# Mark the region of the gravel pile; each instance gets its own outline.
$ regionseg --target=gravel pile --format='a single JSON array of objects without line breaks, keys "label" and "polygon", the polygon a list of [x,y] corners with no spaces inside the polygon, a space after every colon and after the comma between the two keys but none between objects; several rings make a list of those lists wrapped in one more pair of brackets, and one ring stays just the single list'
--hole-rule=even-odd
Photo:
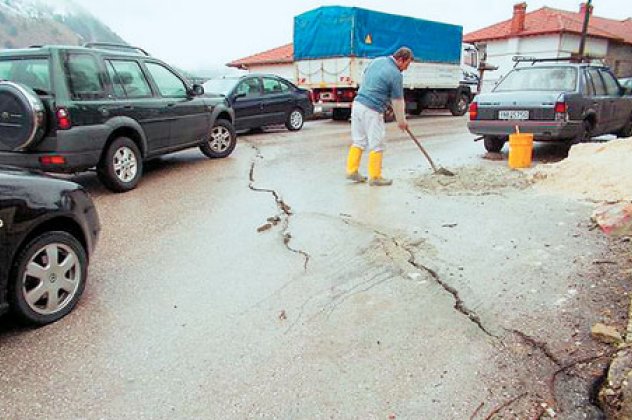
[{"label": "gravel pile", "polygon": [[524,189],[530,186],[532,182],[527,175],[519,171],[510,170],[507,166],[473,166],[471,167],[450,168],[451,171],[455,173],[455,176],[445,176],[433,174],[428,174],[418,178],[414,181],[416,186],[426,192],[433,193],[440,193],[450,195],[483,195],[498,194],[511,189]]}]

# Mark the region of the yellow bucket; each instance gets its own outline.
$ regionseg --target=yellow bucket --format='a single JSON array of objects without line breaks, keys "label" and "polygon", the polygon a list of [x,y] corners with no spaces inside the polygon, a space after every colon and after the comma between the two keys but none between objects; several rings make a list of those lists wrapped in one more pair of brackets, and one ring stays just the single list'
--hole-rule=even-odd
[{"label": "yellow bucket", "polygon": [[509,136],[509,147],[510,145],[508,164],[510,168],[514,169],[530,167],[532,162],[533,146],[533,133],[517,133]]}]

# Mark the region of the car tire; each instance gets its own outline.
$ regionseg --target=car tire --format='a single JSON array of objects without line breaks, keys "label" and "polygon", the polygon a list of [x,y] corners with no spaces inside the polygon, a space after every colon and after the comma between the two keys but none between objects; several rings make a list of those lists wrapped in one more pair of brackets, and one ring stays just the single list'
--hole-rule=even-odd
[{"label": "car tire", "polygon": [[235,129],[229,121],[222,119],[217,120],[205,139],[204,143],[200,144],[200,149],[203,154],[209,158],[224,158],[230,155],[234,149],[237,142]]},{"label": "car tire", "polygon": [[298,108],[296,108],[289,113],[285,124],[287,129],[291,131],[298,131],[303,127],[304,123],[304,114],[302,110]]},{"label": "car tire", "polygon": [[143,162],[141,153],[134,141],[126,137],[118,137],[109,144],[102,156],[97,168],[97,173],[102,183],[109,189],[114,192],[126,192],[134,189],[137,185],[142,175],[143,169]]},{"label": "car tire", "polygon": [[484,136],[483,140],[484,142],[484,146],[487,151],[491,153],[500,153],[503,148],[506,141],[505,137],[493,136]]},{"label": "car tire", "polygon": [[583,121],[582,126],[581,132],[574,138],[570,142],[571,145],[587,142],[589,142],[592,138],[591,132],[593,131],[593,124],[587,119]]},{"label": "car tire", "polygon": [[630,117],[628,121],[616,134],[617,138],[625,138],[632,137],[632,115],[630,115]]},{"label": "car tire", "polygon": [[468,110],[470,100],[468,95],[464,93],[459,93],[451,103],[450,102],[449,109],[453,116],[463,116]]},{"label": "car tire", "polygon": [[[59,231],[53,231],[42,234],[30,241],[18,254],[12,266],[9,288],[9,298],[12,310],[20,321],[33,325],[45,325],[56,321],[67,315],[76,305],[84,290],[87,277],[88,261],[86,250],[76,238],[67,232]],[[51,261],[51,256],[57,256],[57,261]],[[56,292],[56,299],[51,297]]]},{"label": "car tire", "polygon": [[348,120],[351,116],[351,109],[343,108],[337,108],[333,110],[332,115],[332,119],[336,121],[344,121]]}]

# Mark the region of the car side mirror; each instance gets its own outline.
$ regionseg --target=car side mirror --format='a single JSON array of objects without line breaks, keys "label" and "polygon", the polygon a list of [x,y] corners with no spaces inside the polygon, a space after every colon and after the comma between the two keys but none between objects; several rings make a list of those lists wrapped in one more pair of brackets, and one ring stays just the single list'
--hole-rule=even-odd
[{"label": "car side mirror", "polygon": [[198,84],[193,84],[192,88],[191,89],[192,94],[196,96],[200,96],[204,94],[204,87]]},{"label": "car side mirror", "polygon": [[241,98],[242,98],[246,97],[246,93],[236,93],[232,95],[232,99],[235,101]]}]

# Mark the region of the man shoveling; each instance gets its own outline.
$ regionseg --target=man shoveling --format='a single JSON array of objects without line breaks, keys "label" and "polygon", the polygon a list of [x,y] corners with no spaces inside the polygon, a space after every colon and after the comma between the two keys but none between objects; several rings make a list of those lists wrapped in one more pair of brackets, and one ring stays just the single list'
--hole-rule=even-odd
[{"label": "man shoveling", "polygon": [[351,120],[352,144],[349,150],[347,165],[347,179],[357,182],[365,182],[366,178],[358,172],[363,151],[369,148],[369,160],[368,164],[369,186],[387,186],[392,184],[392,180],[381,177],[382,170],[383,144],[386,131],[383,114],[391,103],[399,127],[403,132],[409,128],[405,115],[405,107],[402,72],[406,70],[414,59],[412,51],[408,48],[402,47],[391,56],[378,58],[372,61],[365,71],[362,83],[353,104]]}]

